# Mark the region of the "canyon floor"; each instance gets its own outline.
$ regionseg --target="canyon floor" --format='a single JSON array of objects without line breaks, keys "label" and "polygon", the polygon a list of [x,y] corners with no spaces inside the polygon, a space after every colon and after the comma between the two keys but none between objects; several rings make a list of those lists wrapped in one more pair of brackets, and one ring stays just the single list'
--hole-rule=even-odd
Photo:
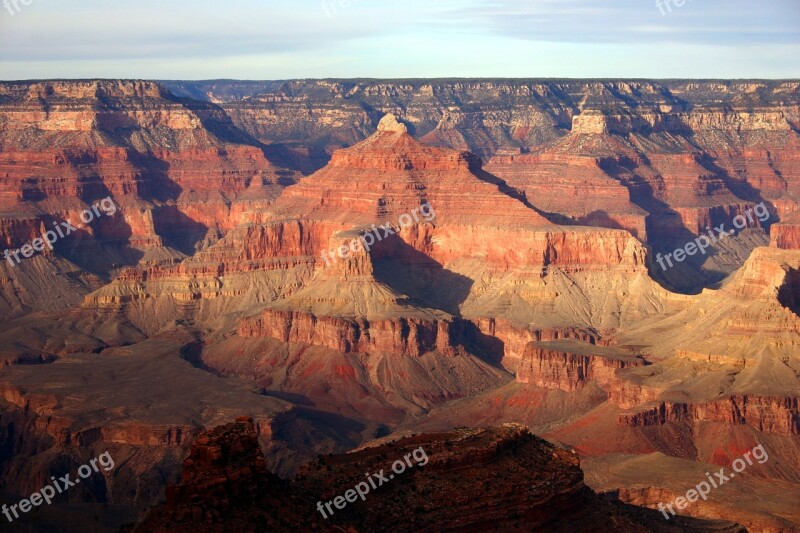
[{"label": "canyon floor", "polygon": [[[22,261],[0,260],[0,490],[9,506],[106,451],[116,465],[10,526],[25,530],[224,530],[226,516],[240,528],[380,530],[389,518],[402,530],[591,530],[599,524],[618,531],[795,531],[800,529],[800,232],[800,81],[464,80],[313,80],[255,83],[90,80],[0,82],[0,240]],[[427,447],[431,463],[330,522],[317,516],[316,499],[341,494],[398,449]],[[667,521],[657,509],[761,445],[769,456]],[[38,238],[105,198],[116,207],[31,255]],[[704,253],[688,252],[702,238],[710,243]],[[669,253],[675,261],[669,269],[658,262]]]}]

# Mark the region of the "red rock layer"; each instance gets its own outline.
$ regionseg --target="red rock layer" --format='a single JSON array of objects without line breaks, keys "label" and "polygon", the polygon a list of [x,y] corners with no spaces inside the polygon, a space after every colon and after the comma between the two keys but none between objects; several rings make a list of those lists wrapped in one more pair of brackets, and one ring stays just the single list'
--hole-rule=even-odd
[{"label": "red rock layer", "polygon": [[643,385],[639,383],[633,383],[624,379],[619,379],[611,382],[609,388],[609,399],[611,403],[624,409],[631,409],[641,405],[659,401],[661,397],[661,391],[653,387]]},{"label": "red rock layer", "polygon": [[400,318],[393,320],[368,320],[361,318],[349,320],[331,317],[317,317],[307,313],[292,311],[281,311],[266,309],[259,317],[243,320],[237,331],[240,337],[269,337],[284,342],[323,346],[342,353],[367,353],[377,351],[418,357],[425,353],[436,350],[445,355],[456,355],[460,350],[456,347],[457,337],[453,330],[458,328],[449,320],[425,320],[410,318]]},{"label": "red rock layer", "polygon": [[531,342],[526,349],[517,368],[516,377],[517,382],[532,384],[540,387],[560,389],[569,392],[577,390],[583,387],[590,381],[594,381],[601,387],[606,389],[617,380],[616,375],[617,371],[630,366],[643,366],[645,362],[641,359],[618,357],[607,357],[600,355],[581,355],[564,351],[553,350],[540,347]]},{"label": "red rock layer", "polygon": [[539,153],[507,156],[496,155],[486,167],[487,171],[502,178],[512,186],[524,191],[529,202],[545,212],[566,215],[583,225],[626,229],[644,242],[647,238],[645,218],[648,213],[632,202],[630,191],[621,183],[603,170],[602,159],[553,150]]},{"label": "red rock layer", "polygon": [[242,221],[245,211],[266,206],[281,192],[280,182],[289,182],[294,174],[271,165],[258,145],[238,131],[220,109],[211,105],[177,99],[152,82],[113,81],[45,82],[30,84],[3,83],[0,94],[0,227],[17,227],[17,231],[3,231],[6,246],[20,246],[37,227],[56,219],[76,219],[82,208],[110,195],[120,210],[113,218],[103,216],[87,230],[88,236],[118,247],[130,246],[142,250],[169,245],[188,252],[206,237],[216,238]]},{"label": "red rock layer", "polygon": [[569,339],[574,339],[591,345],[602,344],[599,334],[573,327],[541,329],[525,327],[513,324],[507,320],[492,318],[479,318],[473,320],[480,332],[488,338],[500,340],[503,344],[502,365],[514,373],[523,361],[524,355],[531,343]]},{"label": "red rock layer", "polygon": [[183,447],[197,434],[197,428],[190,425],[176,425],[143,423],[132,420],[124,420],[117,423],[82,429],[77,429],[77,421],[71,418],[51,414],[58,405],[59,399],[55,396],[22,391],[8,383],[0,382],[0,393],[4,400],[32,416],[32,428],[38,435],[49,435],[57,445],[66,445],[89,446],[98,442],[116,442],[134,446]]},{"label": "red rock layer", "polygon": [[658,426],[670,422],[723,422],[734,425],[748,425],[763,432],[787,436],[800,436],[800,401],[796,398],[780,398],[744,395],[698,404],[663,402],[642,411],[631,413],[624,413],[619,416],[619,423],[636,427]]},{"label": "red rock layer", "polygon": [[[553,144],[541,147],[535,153],[511,156],[494,156],[486,169],[505,179],[511,185],[525,191],[528,199],[534,206],[547,212],[563,214],[582,224],[602,227],[626,229],[642,240],[681,237],[686,231],[696,234],[704,233],[707,227],[729,222],[737,215],[742,214],[753,205],[733,194],[725,181],[706,159],[703,153],[685,152],[686,147],[673,146],[667,153],[663,147],[644,149],[629,139],[630,129],[621,128],[617,137],[611,134],[620,127],[609,128],[603,124],[609,117],[597,115],[602,127],[587,128],[576,119],[572,133]],[[648,237],[648,229],[655,233]],[[758,223],[748,222],[754,228]]]},{"label": "red rock layer", "polygon": [[771,229],[771,241],[773,246],[784,249],[800,250],[800,225],[796,224],[774,224]]},{"label": "red rock layer", "polygon": [[540,269],[547,266],[555,266],[566,272],[646,272],[648,250],[637,240],[625,231],[599,228],[555,228],[551,230],[531,231],[516,231],[500,228],[475,226],[466,227],[460,226],[444,226],[435,230],[433,244],[428,255],[439,263],[446,264],[453,260],[464,257],[481,258],[488,269],[497,272],[505,272],[523,269]]},{"label": "red rock layer", "polygon": [[770,233],[771,241],[770,245],[778,248],[792,250],[800,250],[800,211],[789,213],[781,218],[781,222],[771,226]]},{"label": "red rock layer", "polygon": [[[551,226],[549,221],[519,201],[501,192],[498,185],[482,180],[481,161],[470,153],[424,146],[404,131],[380,130],[370,138],[348,149],[335,152],[329,166],[287,190],[276,207],[281,212],[300,214],[307,217],[341,220],[344,215],[355,225],[386,221],[398,224],[399,217],[419,210],[422,202],[428,202],[433,208],[437,224],[472,224],[533,227],[538,226]],[[465,196],[470,198],[469,204],[463,201]]]}]

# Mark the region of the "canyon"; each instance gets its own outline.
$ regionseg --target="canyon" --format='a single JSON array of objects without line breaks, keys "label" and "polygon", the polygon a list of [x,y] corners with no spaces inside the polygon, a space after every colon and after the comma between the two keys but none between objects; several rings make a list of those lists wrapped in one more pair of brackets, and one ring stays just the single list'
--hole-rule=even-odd
[{"label": "canyon", "polygon": [[[310,80],[279,82],[86,81],[0,82],[0,241],[5,249],[17,248],[100,199],[111,196],[119,209],[17,265],[0,261],[0,471],[6,496],[30,494],[46,480],[108,450],[120,465],[93,490],[76,491],[50,513],[108,503],[99,520],[117,527],[144,518],[143,530],[213,528],[227,512],[245,527],[328,527],[304,507],[306,497],[334,492],[389,448],[426,445],[448,457],[379,498],[367,514],[347,514],[337,526],[370,531],[392,516],[410,530],[463,521],[464,528],[485,525],[576,527],[612,519],[632,531],[668,530],[655,507],[685,492],[695,473],[724,466],[761,443],[771,460],[750,470],[729,489],[685,510],[683,529],[793,531],[800,521],[800,390],[800,81],[489,80]],[[747,227],[665,271],[654,260],[763,203],[770,218],[747,220]],[[547,500],[523,473],[542,467],[540,482],[554,487]],[[468,502],[490,484],[484,517]],[[367,250],[350,244],[391,223]],[[392,508],[391,498],[404,498],[415,517]],[[206,498],[222,494],[223,503],[204,512]],[[322,254],[343,248],[351,251],[327,262]],[[555,510],[577,508],[573,516],[554,519]],[[489,473],[512,470],[494,484]],[[297,499],[282,493],[295,486]]]}]

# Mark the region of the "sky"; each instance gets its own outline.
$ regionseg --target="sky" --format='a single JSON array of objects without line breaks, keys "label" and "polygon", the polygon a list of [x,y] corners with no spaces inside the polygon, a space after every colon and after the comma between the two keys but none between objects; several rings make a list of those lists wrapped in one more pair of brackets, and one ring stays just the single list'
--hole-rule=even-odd
[{"label": "sky", "polygon": [[800,0],[281,0],[0,0],[0,79],[89,78],[199,79],[388,78],[468,77],[585,78],[589,77],[660,78],[800,78]]}]

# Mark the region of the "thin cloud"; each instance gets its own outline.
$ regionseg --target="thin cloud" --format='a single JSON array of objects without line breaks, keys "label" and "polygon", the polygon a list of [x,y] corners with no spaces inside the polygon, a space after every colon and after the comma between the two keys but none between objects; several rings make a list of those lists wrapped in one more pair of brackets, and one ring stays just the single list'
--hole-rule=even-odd
[{"label": "thin cloud", "polygon": [[518,39],[554,42],[599,43],[635,43],[673,41],[676,35],[680,35],[680,43],[717,44],[800,43],[800,4],[794,0],[774,0],[764,3],[757,3],[750,0],[688,0],[680,9],[672,4],[671,11],[660,11],[655,2],[638,0],[618,0],[612,5],[598,5],[597,0],[535,0],[524,2],[517,0],[480,0],[476,4],[459,8],[451,13],[453,21],[465,27],[489,29],[497,34]]},{"label": "thin cloud", "polygon": [[61,77],[94,77],[282,79],[300,77],[348,77],[477,76],[574,77],[621,76],[658,77],[799,77],[800,3],[795,0],[771,0],[767,5],[745,0],[690,0],[663,17],[652,0],[426,0],[349,0],[323,0],[338,7],[325,11],[322,0],[175,0],[168,2],[157,0],[84,0],[77,2],[37,0],[13,17],[0,10],[0,77],[7,79]]}]

